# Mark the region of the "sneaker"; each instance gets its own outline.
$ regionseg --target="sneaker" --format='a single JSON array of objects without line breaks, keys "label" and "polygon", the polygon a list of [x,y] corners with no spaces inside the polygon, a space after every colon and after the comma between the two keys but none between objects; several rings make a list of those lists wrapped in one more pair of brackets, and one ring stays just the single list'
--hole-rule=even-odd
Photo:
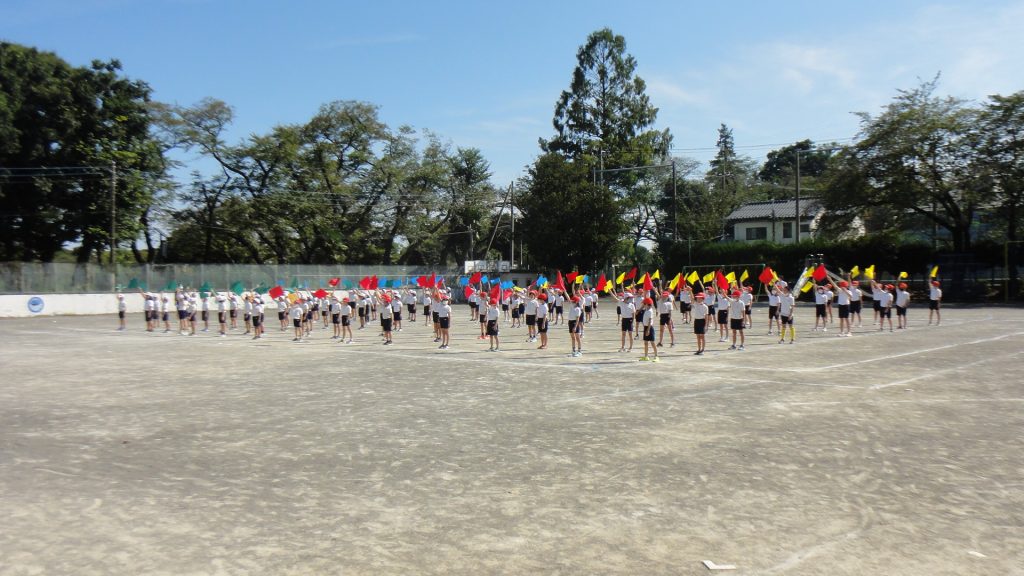
[{"label": "sneaker", "polygon": [[695,353],[694,351],[694,355],[700,355],[701,353],[700,351],[696,351]]},{"label": "sneaker", "polygon": [[785,341],[785,339],[783,338],[778,341],[779,344],[783,344]]},{"label": "sneaker", "polygon": [[735,350],[737,349],[736,345],[731,345],[730,347],[729,345],[729,350]]},{"label": "sneaker", "polygon": [[623,353],[625,352],[625,348],[623,347],[618,350],[619,353]]},{"label": "sneaker", "polygon": [[794,340],[790,340],[789,343],[790,344],[794,344],[795,342]]},{"label": "sneaker", "polygon": [[738,350],[742,351],[745,350],[745,346],[744,345],[740,345],[738,348]]},{"label": "sneaker", "polygon": [[639,358],[639,361],[650,361],[650,358],[646,356],[643,356]]},{"label": "sneaker", "polygon": [[660,362],[660,358],[656,356],[649,361],[654,362]]},{"label": "sneaker", "polygon": [[700,351],[696,352],[696,355],[703,355],[704,353],[703,349],[702,351]]},{"label": "sneaker", "polygon": [[437,348],[440,349],[445,349],[446,347],[445,345],[441,345]]}]

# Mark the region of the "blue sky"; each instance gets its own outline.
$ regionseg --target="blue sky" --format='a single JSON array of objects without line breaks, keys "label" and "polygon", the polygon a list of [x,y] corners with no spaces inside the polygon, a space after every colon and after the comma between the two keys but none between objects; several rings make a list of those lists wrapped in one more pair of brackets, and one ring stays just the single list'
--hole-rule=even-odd
[{"label": "blue sky", "polygon": [[267,131],[276,124],[304,122],[324,103],[335,100],[363,100],[379,105],[382,119],[393,127],[405,124],[435,132],[456,146],[479,147],[491,164],[494,183],[502,187],[519,176],[538,153],[537,138],[550,136],[553,107],[561,91],[568,87],[577,49],[591,31],[607,26],[624,36],[659,114],[657,128],[671,128],[677,155],[708,161],[721,122],[731,126],[739,150],[761,162],[769,149],[806,138],[823,141],[853,137],[858,127],[854,111],[876,112],[902,88],[911,88],[941,71],[940,92],[972,100],[1024,90],[1024,0],[953,2],[892,1],[576,2],[478,2],[146,0],[5,0],[0,6],[0,38],[55,52],[77,66],[96,58],[121,60],[126,74],[149,82],[157,100],[189,105],[209,95],[235,107],[236,119],[229,140]]}]

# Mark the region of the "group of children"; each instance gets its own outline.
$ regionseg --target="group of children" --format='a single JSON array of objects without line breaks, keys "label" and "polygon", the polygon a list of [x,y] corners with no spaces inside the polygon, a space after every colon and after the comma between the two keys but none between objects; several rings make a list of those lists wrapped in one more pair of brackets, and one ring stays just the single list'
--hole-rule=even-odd
[{"label": "group of children", "polygon": [[[354,340],[353,325],[362,330],[378,322],[383,346],[393,344],[394,333],[403,331],[403,321],[417,323],[417,311],[422,310],[424,325],[433,327],[432,337],[442,350],[451,346],[452,292],[446,288],[318,291],[301,291],[272,298],[253,292],[205,292],[179,287],[172,295],[139,291],[144,299],[146,330],[172,332],[172,310],[176,312],[179,334],[188,335],[209,331],[212,314],[215,310],[220,338],[242,328],[256,340],[265,337],[265,308],[272,303],[276,308],[281,331],[294,330],[294,343],[309,338],[317,325],[333,328],[331,339],[350,345]],[[719,342],[730,342],[729,349],[743,351],[746,344],[745,329],[753,328],[751,310],[755,298],[751,287],[734,283],[726,287],[707,286],[699,291],[686,283],[677,290],[628,290],[610,295],[617,303],[617,324],[621,329],[619,353],[632,352],[633,341],[641,338],[645,348],[640,360],[658,362],[666,331],[670,348],[676,345],[674,314],[678,308],[684,324],[692,324],[698,357],[706,352],[706,333],[719,331]],[[538,350],[549,348],[549,326],[567,324],[572,358],[582,356],[585,326],[600,318],[598,292],[588,286],[568,290],[551,287],[528,289],[487,290],[466,289],[471,322],[479,321],[479,339],[490,341],[488,351],[500,352],[501,324],[513,329],[526,326],[526,342],[539,343]],[[897,330],[906,328],[910,294],[905,283],[883,284],[871,280],[869,293],[863,292],[858,281],[831,276],[832,282],[822,284],[807,278],[814,290],[815,322],[812,331],[826,332],[833,321],[833,308],[839,317],[838,336],[849,337],[855,320],[862,327],[862,299],[870,297],[874,304],[874,324],[893,331],[892,308],[896,308]],[[768,335],[779,335],[778,343],[795,343],[794,315],[798,289],[779,279],[767,286]],[[941,322],[940,305],[942,294],[938,281],[932,281],[929,294],[929,324]],[[119,330],[125,330],[126,296],[118,293]]]}]

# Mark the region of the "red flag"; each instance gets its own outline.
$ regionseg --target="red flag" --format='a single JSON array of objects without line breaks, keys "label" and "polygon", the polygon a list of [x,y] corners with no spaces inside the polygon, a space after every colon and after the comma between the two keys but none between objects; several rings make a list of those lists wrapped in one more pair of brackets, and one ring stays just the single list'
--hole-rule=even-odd
[{"label": "red flag", "polygon": [[334,287],[336,287],[340,282],[340,278],[335,277],[337,278],[331,278],[328,282],[329,286]]},{"label": "red flag", "polygon": [[730,284],[726,277],[722,274],[720,270],[715,271],[715,280],[716,284],[720,290],[728,290]]},{"label": "red flag", "polygon": [[650,273],[645,273],[643,280],[643,286],[645,291],[650,291],[654,290],[654,286],[649,274]]},{"label": "red flag", "polygon": [[365,290],[370,288],[370,284],[371,282],[370,277],[363,277],[359,282],[359,286],[360,288]]},{"label": "red flag", "polygon": [[607,280],[604,274],[600,274],[599,279],[595,287],[599,290],[603,290],[607,281]]},{"label": "red flag", "polygon": [[284,295],[284,289],[278,285],[270,289],[268,295],[273,299],[279,298]]},{"label": "red flag", "polygon": [[505,300],[506,298],[506,300],[512,297],[513,291],[512,289],[506,289],[503,294]]},{"label": "red flag", "polygon": [[813,279],[819,282],[823,280],[827,277],[827,272],[823,264],[820,264],[814,271],[812,274]]},{"label": "red flag", "polygon": [[635,278],[637,273],[637,269],[638,268],[634,267],[625,275],[624,279],[631,280]]},{"label": "red flag", "polygon": [[416,278],[415,282],[418,288],[425,288],[426,286],[426,279],[424,276],[420,276]]},{"label": "red flag", "polygon": [[481,281],[482,277],[482,273],[480,272],[476,272],[469,278],[469,283],[473,284],[478,283]]},{"label": "red flag", "polygon": [[774,276],[773,270],[769,267],[767,265],[757,278],[764,284],[769,284],[772,280]]},{"label": "red flag", "polygon": [[501,294],[501,288],[500,284],[496,284],[491,290],[489,295],[490,299],[499,299]]},{"label": "red flag", "polygon": [[566,278],[570,283],[575,281],[576,277],[579,275],[578,272],[574,271],[567,274],[566,273]]},{"label": "red flag", "polygon": [[431,277],[427,281],[427,288],[434,288],[438,286],[443,283],[443,279],[438,279],[435,273],[432,273]]},{"label": "red flag", "polygon": [[556,276],[556,282],[552,286],[560,289],[564,292],[566,290],[561,273],[559,269]]},{"label": "red flag", "polygon": [[469,298],[473,295],[475,291],[472,287],[467,285],[464,289],[464,294],[465,298]]},{"label": "red flag", "polygon": [[325,298],[328,294],[324,289],[320,288],[315,292],[313,294],[316,298],[321,299]]}]

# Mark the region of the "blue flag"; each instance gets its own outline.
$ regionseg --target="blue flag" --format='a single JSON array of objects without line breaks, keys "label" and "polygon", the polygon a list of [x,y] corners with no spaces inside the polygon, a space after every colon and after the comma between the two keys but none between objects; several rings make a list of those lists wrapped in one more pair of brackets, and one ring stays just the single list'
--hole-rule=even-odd
[{"label": "blue flag", "polygon": [[459,285],[463,287],[468,285],[469,282],[467,277],[465,276],[460,276],[458,280]]},{"label": "blue flag", "polygon": [[485,283],[489,283],[490,281],[489,277],[485,275],[484,274],[481,278],[481,284]]},{"label": "blue flag", "polygon": [[400,279],[396,279],[392,281],[392,287],[395,288],[400,288],[403,284],[401,280]]}]

